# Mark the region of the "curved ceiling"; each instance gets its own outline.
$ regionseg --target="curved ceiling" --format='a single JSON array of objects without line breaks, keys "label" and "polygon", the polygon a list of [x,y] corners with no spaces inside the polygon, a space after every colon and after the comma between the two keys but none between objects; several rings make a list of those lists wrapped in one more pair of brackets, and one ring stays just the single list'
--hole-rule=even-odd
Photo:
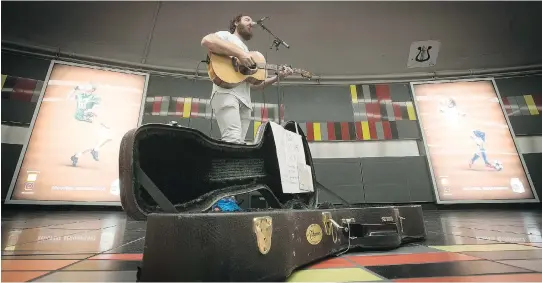
[{"label": "curved ceiling", "polygon": [[[270,30],[291,45],[291,49],[269,50],[271,39],[263,30],[257,30],[254,38],[248,44],[251,49],[267,53],[268,62],[281,64],[285,63],[323,75],[363,75],[491,68],[517,66],[542,63],[542,39],[540,35],[542,2],[444,2],[259,2],[209,2],[205,1],[189,2],[61,2],[4,2],[2,4],[2,41],[51,48],[58,48],[62,51],[145,64],[186,69],[194,69],[200,60],[205,59],[205,51],[200,45],[201,38],[208,33],[226,29],[231,18],[239,12],[248,13],[256,19],[266,16],[271,18],[264,23]],[[411,42],[436,39],[442,43],[435,67],[419,69],[407,69],[407,60]]]}]

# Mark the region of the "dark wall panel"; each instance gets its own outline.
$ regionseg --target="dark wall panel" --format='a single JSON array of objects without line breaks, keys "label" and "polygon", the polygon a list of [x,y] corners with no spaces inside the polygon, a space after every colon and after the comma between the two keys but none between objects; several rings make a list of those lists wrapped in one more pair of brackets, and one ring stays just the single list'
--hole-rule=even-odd
[{"label": "dark wall panel", "polygon": [[416,202],[430,202],[434,201],[430,174],[426,162],[425,157],[418,156],[416,157],[388,157],[366,158],[361,158],[363,182],[365,193],[365,199],[367,203],[393,203]]},{"label": "dark wall panel", "polygon": [[[435,202],[430,175],[425,158],[420,156],[415,157],[385,157],[346,159],[315,159],[314,163],[316,174],[316,179],[325,186],[343,198],[352,203],[398,203],[421,202]],[[322,192],[320,202],[331,202],[337,204],[341,203],[337,198],[326,192]]]},{"label": "dark wall panel", "polygon": [[352,105],[351,99],[348,87],[344,86],[287,86],[282,88],[284,91],[285,120],[294,120],[300,122],[347,122],[354,121]]},{"label": "dark wall panel", "polygon": [[1,186],[1,197],[3,201],[5,199],[10,186],[19,157],[23,146],[15,144],[8,144],[2,143],[1,147],[2,155],[2,162],[1,171],[2,177]]},{"label": "dark wall panel", "polygon": [[528,170],[539,199],[542,197],[542,173],[541,175],[542,169],[542,153],[532,153],[528,154],[523,154],[524,161]]},{"label": "dark wall panel", "polygon": [[30,125],[37,103],[35,102],[20,101],[16,100],[2,99],[1,108],[2,113],[1,115],[2,123],[5,124],[15,125],[27,127]]},{"label": "dark wall panel", "polygon": [[497,79],[495,81],[499,91],[500,97],[507,97],[528,94],[542,94],[542,75],[536,75],[538,76],[519,77],[515,78]]},{"label": "dark wall panel", "polygon": [[30,79],[39,80],[43,81],[47,74],[51,61],[22,55],[17,55],[12,53],[6,52],[1,52],[1,74]]},{"label": "dark wall panel", "polygon": [[396,83],[392,84],[389,84],[390,93],[391,101],[394,102],[409,102],[413,101],[411,93],[410,85],[408,84]]},{"label": "dark wall panel", "polygon": [[[364,203],[365,199],[361,179],[361,166],[360,159],[315,159],[314,163],[316,178],[319,182],[347,201],[353,203]],[[320,202],[330,202],[335,204],[339,204],[342,202],[327,192],[322,192],[320,198]]]},{"label": "dark wall panel", "polygon": [[542,135],[542,113],[541,115],[531,116],[510,116],[509,118],[511,126],[514,131],[515,135],[519,136]]}]

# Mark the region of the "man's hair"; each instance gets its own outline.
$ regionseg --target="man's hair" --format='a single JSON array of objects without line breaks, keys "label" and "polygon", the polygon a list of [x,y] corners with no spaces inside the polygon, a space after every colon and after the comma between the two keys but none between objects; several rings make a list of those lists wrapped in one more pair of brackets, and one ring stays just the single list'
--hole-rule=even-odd
[{"label": "man's hair", "polygon": [[235,24],[240,22],[242,17],[247,15],[241,14],[239,14],[233,18],[230,22],[229,29],[230,33],[234,33],[236,29],[236,25]]}]

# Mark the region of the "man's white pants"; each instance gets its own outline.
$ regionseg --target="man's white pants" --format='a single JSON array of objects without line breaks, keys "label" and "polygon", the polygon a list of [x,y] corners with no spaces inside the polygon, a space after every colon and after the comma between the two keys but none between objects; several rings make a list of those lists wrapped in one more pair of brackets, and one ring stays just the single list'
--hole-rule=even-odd
[{"label": "man's white pants", "polygon": [[224,141],[234,143],[244,143],[250,122],[251,112],[252,110],[242,103],[238,98],[231,94],[221,93],[215,93],[211,101],[211,106],[214,112],[221,134],[221,139]]}]

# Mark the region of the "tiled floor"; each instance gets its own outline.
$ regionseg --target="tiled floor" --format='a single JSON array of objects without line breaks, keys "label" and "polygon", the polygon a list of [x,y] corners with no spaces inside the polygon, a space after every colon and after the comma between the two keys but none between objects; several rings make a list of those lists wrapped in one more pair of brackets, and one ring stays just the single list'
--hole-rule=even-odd
[{"label": "tiled floor", "polygon": [[[437,282],[473,281],[502,282],[542,282],[542,211],[426,211],[425,216],[428,239],[424,242],[405,246],[393,251],[383,252],[349,253],[339,257],[326,260],[294,273],[288,280],[311,282],[317,281],[338,282],[358,281]],[[92,281],[135,282],[137,265],[142,258],[146,223],[127,220],[123,212],[50,212],[20,213],[2,211],[2,282],[15,282],[34,281],[49,282],[54,281],[87,282]]]}]

